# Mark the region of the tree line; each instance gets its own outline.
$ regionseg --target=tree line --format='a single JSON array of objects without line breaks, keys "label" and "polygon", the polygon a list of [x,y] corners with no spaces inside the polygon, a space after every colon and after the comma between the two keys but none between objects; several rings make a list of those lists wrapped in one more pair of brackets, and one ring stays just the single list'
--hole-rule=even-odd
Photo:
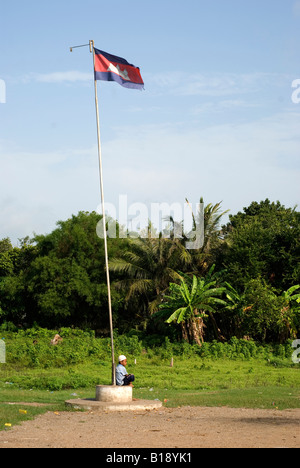
[{"label": "tree line", "polygon": [[[196,250],[187,250],[185,233],[179,238],[175,235],[176,223],[171,217],[169,235],[167,239],[162,232],[155,238],[149,236],[123,239],[108,238],[109,264],[112,286],[113,327],[120,333],[134,331],[200,344],[212,340],[226,341],[233,337],[251,339],[261,342],[283,342],[296,337],[300,330],[300,212],[295,208],[287,208],[279,202],[266,201],[253,202],[235,215],[230,215],[227,224],[223,225],[221,203],[204,205],[204,244]],[[46,328],[72,327],[93,329],[103,336],[109,333],[107,293],[103,240],[96,235],[96,227],[102,216],[96,213],[80,212],[65,221],[58,221],[56,229],[49,234],[21,239],[18,247],[13,247],[9,238],[0,240],[0,326],[24,328],[35,325]],[[197,222],[198,213],[193,213],[193,221]]]}]

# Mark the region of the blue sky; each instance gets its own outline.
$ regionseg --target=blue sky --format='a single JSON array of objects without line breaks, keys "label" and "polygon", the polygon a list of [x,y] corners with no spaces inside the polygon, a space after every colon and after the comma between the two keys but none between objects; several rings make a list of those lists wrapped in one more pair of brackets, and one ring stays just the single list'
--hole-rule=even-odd
[{"label": "blue sky", "polygon": [[70,53],[69,47],[94,41],[97,48],[123,57],[140,68],[146,91],[127,90],[115,83],[99,82],[101,136],[104,165],[104,185],[106,201],[117,206],[120,195],[127,195],[129,203],[184,203],[185,197],[195,204],[203,195],[205,203],[222,201],[222,207],[234,214],[252,202],[268,198],[292,207],[299,203],[300,105],[292,101],[292,82],[300,77],[300,0],[185,0],[154,0],[150,2],[86,0],[82,2],[64,0],[47,2],[17,0],[0,6],[0,85],[5,83],[6,103],[0,103],[0,239],[9,236],[15,244],[18,238],[51,232],[58,220],[64,220],[81,210],[95,211],[100,202],[92,64],[92,56],[87,48],[77,49]]}]

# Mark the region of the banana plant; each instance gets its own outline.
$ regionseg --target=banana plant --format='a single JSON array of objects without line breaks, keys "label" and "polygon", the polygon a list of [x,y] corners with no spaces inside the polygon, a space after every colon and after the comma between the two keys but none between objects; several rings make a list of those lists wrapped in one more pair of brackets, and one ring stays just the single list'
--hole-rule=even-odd
[{"label": "banana plant", "polygon": [[203,278],[199,278],[194,275],[191,280],[188,276],[181,277],[180,284],[170,283],[170,294],[164,297],[164,304],[160,305],[161,312],[172,314],[166,319],[166,323],[170,323],[175,322],[181,325],[183,338],[187,341],[196,343],[201,346],[204,341],[204,320],[207,316],[207,311],[210,315],[214,313],[218,305],[226,306],[227,303],[219,297],[225,292],[225,287],[217,287],[216,280],[212,280]]}]

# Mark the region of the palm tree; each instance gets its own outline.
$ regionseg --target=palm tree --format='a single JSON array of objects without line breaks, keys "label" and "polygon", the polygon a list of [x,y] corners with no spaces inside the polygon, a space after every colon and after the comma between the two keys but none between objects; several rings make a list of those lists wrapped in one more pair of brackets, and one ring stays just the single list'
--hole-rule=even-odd
[{"label": "palm tree", "polygon": [[166,323],[170,323],[175,322],[181,325],[183,339],[189,342],[196,342],[200,347],[204,341],[204,318],[208,316],[206,313],[213,314],[217,305],[225,306],[226,302],[219,298],[225,290],[225,288],[216,286],[217,281],[210,278],[199,278],[194,275],[192,279],[185,275],[181,279],[180,284],[170,283],[170,294],[165,297],[164,303],[159,306],[160,312],[158,313],[162,316],[170,315],[166,320]]},{"label": "palm tree", "polygon": [[[152,225],[148,225],[148,237],[144,238],[131,239],[129,245],[120,258],[112,258],[109,263],[110,270],[118,274],[120,278],[115,286],[127,290],[126,300],[127,304],[135,302],[135,308],[139,309],[141,320],[148,321],[148,316],[157,311],[171,282],[179,282],[181,277],[177,272],[181,271],[195,274],[204,273],[208,268],[208,253],[210,242],[209,237],[217,230],[220,217],[227,212],[220,213],[220,204],[214,205],[210,204],[204,209],[205,231],[205,239],[204,248],[193,250],[186,249],[186,244],[189,240],[187,235],[183,233],[181,238],[177,233],[182,233],[183,224],[174,222],[173,218],[169,218],[172,227],[169,238],[164,237],[163,232],[156,238],[151,238]],[[193,215],[194,228],[198,221],[197,214]]]},{"label": "palm tree", "polygon": [[186,246],[190,239],[190,234],[197,231],[197,229],[204,221],[203,232],[203,245],[201,245],[196,249],[189,251],[192,259],[193,271],[195,274],[199,273],[204,274],[212,263],[213,262],[212,255],[212,247],[216,245],[220,241],[221,235],[220,223],[222,216],[229,212],[229,210],[221,211],[221,202],[214,204],[210,203],[203,207],[204,202],[201,196],[197,213],[193,212],[190,202],[186,199],[187,203],[191,209],[193,229],[190,233],[183,233],[183,221],[177,223],[171,216],[169,219],[172,227],[171,232],[175,236],[176,232],[182,233],[181,244]]},{"label": "palm tree", "polygon": [[149,236],[146,238],[131,239],[128,250],[124,251],[121,258],[112,258],[109,263],[110,270],[117,273],[120,277],[116,284],[117,288],[118,287],[127,291],[126,300],[129,303],[134,300],[139,302],[139,307],[144,309],[144,315],[151,314],[158,310],[158,305],[162,303],[163,297],[169,286],[170,282],[179,281],[180,275],[176,272],[189,266],[191,262],[191,256],[182,245],[178,239],[167,239],[160,235],[158,239],[154,239]]},{"label": "palm tree", "polygon": [[240,335],[243,336],[243,322],[244,314],[246,311],[251,309],[251,305],[245,306],[245,294],[238,291],[232,285],[225,281],[224,285],[226,288],[226,298],[228,302],[225,308],[226,311],[228,311],[229,318],[229,322],[232,322],[233,331],[232,332],[233,335],[239,337]]},{"label": "palm tree", "polygon": [[298,284],[291,287],[287,290],[282,292],[281,297],[284,302],[283,306],[280,311],[280,318],[278,321],[278,325],[281,331],[281,341],[284,342],[289,338],[296,339],[297,335],[296,317],[299,316],[300,308],[300,292],[296,293],[294,292],[300,289],[300,285]]},{"label": "palm tree", "polygon": [[[202,249],[202,256],[204,261],[201,262],[203,267],[207,266],[210,260],[212,247],[218,242],[220,241],[221,230],[220,227],[220,222],[222,217],[229,212],[229,210],[221,211],[221,202],[214,204],[210,203],[204,207],[204,211],[203,215],[204,219],[204,243]],[[201,214],[199,210],[196,214],[192,213],[194,227],[200,223],[200,218]],[[200,207],[203,203],[203,199],[201,196],[200,201]]]},{"label": "palm tree", "polygon": [[292,303],[292,301],[297,301],[295,302],[300,303],[300,293],[294,294],[295,291],[300,289],[300,285],[299,284],[291,287],[287,290],[282,292],[281,296],[283,297],[288,304]]}]

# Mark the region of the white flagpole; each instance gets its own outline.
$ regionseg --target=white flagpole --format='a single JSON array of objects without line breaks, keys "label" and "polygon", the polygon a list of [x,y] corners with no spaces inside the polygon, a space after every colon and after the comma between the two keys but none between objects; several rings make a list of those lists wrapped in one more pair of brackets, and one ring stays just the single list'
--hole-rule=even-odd
[{"label": "white flagpole", "polygon": [[[107,238],[106,225],[105,205],[104,198],[103,177],[102,158],[101,143],[100,134],[99,111],[98,101],[97,82],[96,78],[94,78],[95,96],[96,116],[97,126],[98,148],[99,169],[100,179],[100,188],[102,205],[103,225],[104,246],[105,250],[105,262],[107,281],[108,294],[109,316],[110,329],[111,343],[112,365],[112,385],[116,385],[114,350],[113,330],[112,313],[111,293],[110,280],[108,258]],[[90,52],[93,53],[93,63],[94,67],[93,72],[95,69],[95,57],[94,40],[90,40],[88,44],[70,47],[70,53],[76,48],[90,46]]]},{"label": "white flagpole", "polygon": [[[107,241],[106,222],[103,181],[102,151],[101,150],[100,128],[99,117],[98,95],[97,86],[97,82],[96,78],[94,79],[95,95],[96,118],[97,124],[98,150],[99,167],[100,183],[101,199],[102,203],[103,227],[104,244],[105,254],[105,261],[107,282],[108,294],[109,317],[110,329],[111,342],[112,364],[112,385],[116,385],[115,365],[114,350],[113,330],[112,313],[111,291],[110,282]],[[89,43],[90,47],[90,52],[93,53],[93,57],[94,71],[95,69],[95,56],[94,41],[91,39]]]}]

